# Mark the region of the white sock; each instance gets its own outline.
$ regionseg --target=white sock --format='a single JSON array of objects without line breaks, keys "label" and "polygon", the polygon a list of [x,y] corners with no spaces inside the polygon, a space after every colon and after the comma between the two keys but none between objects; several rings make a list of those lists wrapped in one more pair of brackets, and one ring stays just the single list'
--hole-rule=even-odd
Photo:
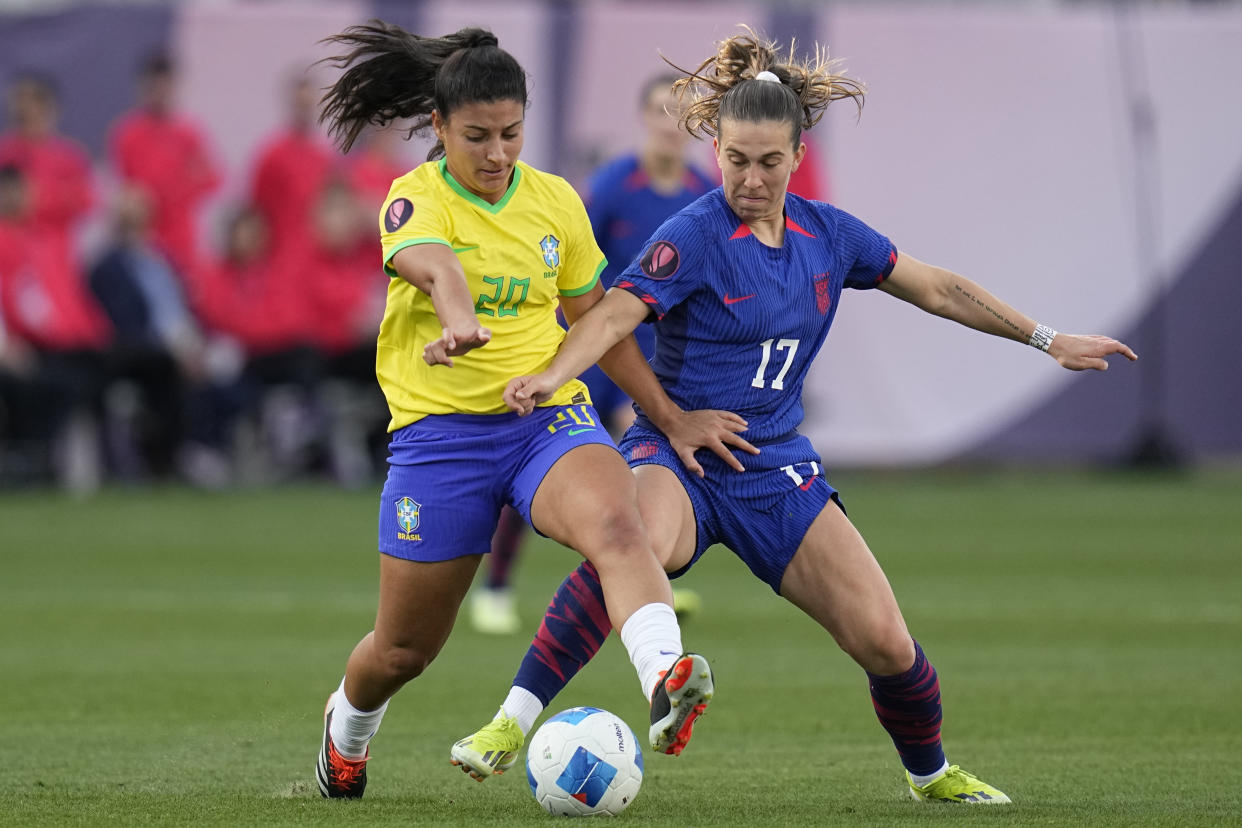
[{"label": "white sock", "polygon": [[926,776],[916,775],[911,773],[910,777],[914,784],[919,787],[923,787],[946,773],[949,767],[947,758],[942,767],[931,774]]},{"label": "white sock", "polygon": [[330,736],[338,752],[347,759],[360,759],[366,755],[368,743],[377,730],[388,705],[388,701],[373,711],[359,711],[349,701],[345,692],[343,679],[341,685],[334,694],[332,719],[330,726]]},{"label": "white sock", "polygon": [[528,733],[545,707],[540,700],[527,689],[515,685],[511,688],[496,717],[499,718],[502,714],[506,716],[515,717],[524,735]]},{"label": "white sock", "polygon": [[637,672],[645,698],[650,701],[652,693],[660,678],[660,671],[668,669],[683,652],[679,627],[673,608],[664,603],[652,603],[643,606],[633,613],[620,630],[621,639]]}]

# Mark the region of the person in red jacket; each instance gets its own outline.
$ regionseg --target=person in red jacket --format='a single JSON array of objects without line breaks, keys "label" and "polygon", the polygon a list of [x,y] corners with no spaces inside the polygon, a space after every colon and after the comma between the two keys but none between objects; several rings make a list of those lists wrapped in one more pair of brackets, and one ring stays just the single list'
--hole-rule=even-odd
[{"label": "person in red jacket", "polygon": [[108,343],[109,329],[102,313],[86,288],[81,271],[66,260],[57,234],[41,225],[33,216],[33,189],[20,167],[9,165],[0,169],[0,267],[0,303],[4,308],[8,330],[38,349],[49,352],[96,352]]},{"label": "person in red jacket", "polygon": [[326,357],[331,358],[359,349],[370,353],[365,378],[374,382],[374,349],[387,289],[387,277],[379,266],[370,213],[363,211],[354,193],[344,180],[335,180],[327,184],[313,205],[312,227],[302,246],[303,253],[297,258],[298,265],[287,277],[296,278],[307,299],[310,312],[304,321],[307,336]]},{"label": "person in red jacket", "polygon": [[111,162],[122,181],[145,191],[152,204],[154,241],[184,280],[197,263],[199,256],[197,223],[205,200],[220,184],[221,176],[210,154],[205,133],[188,118],[175,111],[176,74],[174,64],[166,54],[156,54],[146,60],[140,72],[138,104],[115,123],[110,139]]},{"label": "person in red jacket", "polygon": [[57,89],[50,79],[34,74],[21,74],[8,86],[6,103],[8,128],[0,137],[0,166],[13,166],[21,170],[29,190],[28,219],[42,231],[53,234],[65,246],[67,256],[74,246],[74,234],[78,222],[86,216],[94,202],[90,159],[84,148],[58,132],[59,106]]},{"label": "person in red jacket", "polygon": [[97,419],[106,365],[102,350],[109,338],[109,326],[87,290],[81,272],[67,260],[59,233],[42,226],[34,217],[32,189],[22,169],[12,164],[0,167],[0,314],[5,332],[4,361],[10,373],[20,379],[10,401],[12,423],[20,441],[28,450],[35,480],[54,475],[66,487],[89,490],[99,483]]},{"label": "person in red jacket", "polygon": [[195,273],[191,293],[193,310],[207,333],[230,337],[240,345],[248,357],[267,355],[305,344],[302,338],[302,300],[295,284],[273,278],[274,260],[271,255],[267,224],[261,213],[251,206],[243,206],[235,211],[227,223],[223,251],[219,256],[205,257],[202,265]]},{"label": "person in red jacket", "polygon": [[372,480],[386,452],[389,414],[386,403],[375,377],[376,341],[390,279],[384,274],[372,227],[377,210],[365,209],[347,179],[336,177],[327,184],[314,205],[312,235],[289,260],[295,264],[286,275],[296,279],[309,304],[305,327],[322,361],[323,374],[319,397],[325,419],[325,456],[334,479],[343,485],[356,486]]},{"label": "person in red jacket", "polygon": [[251,201],[266,220],[272,256],[281,257],[306,242],[312,231],[312,211],[339,157],[317,128],[316,91],[309,77],[297,76],[292,79],[287,89],[287,119],[284,125],[264,143],[257,158],[251,184]]},{"label": "person in red jacket", "polygon": [[[383,206],[393,181],[408,172],[412,165],[402,129],[390,126],[385,128],[371,127],[363,133],[353,147],[345,162],[345,175],[363,208],[371,219]],[[380,255],[378,244],[375,249],[376,255]]]},{"label": "person in red jacket", "polygon": [[191,303],[214,352],[224,352],[226,347],[236,353],[240,372],[236,385],[221,389],[227,399],[219,397],[205,404],[218,412],[214,443],[225,442],[240,416],[255,418],[266,441],[273,467],[253,470],[262,477],[285,476],[304,470],[308,450],[319,440],[318,394],[323,360],[308,332],[313,314],[306,285],[298,283],[303,266],[298,259],[272,257],[266,223],[258,209],[246,205],[236,210],[228,224],[222,255],[206,259],[195,272]]}]

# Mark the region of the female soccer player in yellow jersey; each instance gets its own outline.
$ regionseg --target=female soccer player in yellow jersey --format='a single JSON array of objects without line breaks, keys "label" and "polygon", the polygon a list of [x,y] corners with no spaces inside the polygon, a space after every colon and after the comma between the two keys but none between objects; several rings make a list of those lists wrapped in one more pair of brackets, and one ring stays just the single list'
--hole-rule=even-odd
[{"label": "female soccer player in yellow jersey", "polygon": [[[577,380],[564,383],[532,417],[517,417],[501,399],[509,377],[543,371],[565,337],[554,316],[558,302],[571,322],[604,295],[597,278],[605,264],[580,199],[565,181],[520,162],[527,96],[525,71],[489,31],[473,28],[436,38],[417,36],[379,20],[328,38],[347,50],[332,60],[345,71],[324,97],[323,117],[346,152],[365,126],[413,117],[416,129],[430,127],[438,140],[426,162],[394,182],[380,216],[384,266],[391,277],[378,343],[376,374],[391,407],[390,469],[381,499],[379,522],[380,584],[376,624],[349,655],[344,678],[326,705],[317,780],[324,797],[355,798],[363,796],[370,741],[393,693],[424,670],[442,648],[506,501],[543,534],[577,550],[599,570],[610,618],[625,644],[653,710],[651,739],[662,750],[713,692],[711,671],[704,657],[683,651],[669,587],[638,514],[635,481]],[[512,766],[517,754],[466,738],[452,748],[452,761],[479,779]],[[609,358],[659,388],[631,337],[611,352]]]}]

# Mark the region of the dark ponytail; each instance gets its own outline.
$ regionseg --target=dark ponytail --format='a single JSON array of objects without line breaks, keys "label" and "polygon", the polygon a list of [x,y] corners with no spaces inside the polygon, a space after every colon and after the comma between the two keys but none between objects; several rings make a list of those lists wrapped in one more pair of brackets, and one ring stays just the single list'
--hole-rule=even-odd
[{"label": "dark ponytail", "polygon": [[[429,128],[433,110],[446,120],[455,109],[466,103],[513,100],[527,106],[526,73],[517,61],[499,46],[496,35],[482,28],[466,28],[439,38],[416,36],[397,26],[375,19],[367,24],[352,27],[324,41],[344,46],[349,51],[325,60],[345,70],[323,97],[321,122],[329,122],[329,132],[346,153],[367,125],[385,126],[397,119],[415,119],[409,135]],[[428,154],[428,161],[443,155],[443,145],[438,142]]]}]

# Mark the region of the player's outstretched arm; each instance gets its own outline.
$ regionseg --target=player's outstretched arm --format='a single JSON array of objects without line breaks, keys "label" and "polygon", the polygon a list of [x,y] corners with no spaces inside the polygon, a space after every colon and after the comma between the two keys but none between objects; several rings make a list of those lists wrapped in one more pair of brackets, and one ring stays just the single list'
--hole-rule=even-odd
[{"label": "player's outstretched arm", "polygon": [[475,348],[484,346],[490,341],[491,331],[480,325],[460,262],[450,248],[439,244],[423,244],[402,249],[390,260],[400,277],[429,296],[442,326],[442,335],[424,346],[423,359],[430,365],[442,364],[452,366],[452,357],[462,355]]},{"label": "player's outstretched arm", "polygon": [[570,325],[569,331],[549,365],[539,374],[516,377],[509,382],[503,394],[503,400],[509,408],[524,416],[551,397],[560,387],[600,360],[606,353],[615,352],[614,363],[618,357],[625,366],[626,373],[635,373],[644,368],[650,375],[650,370],[631,334],[643,317],[638,315],[629,320],[624,312],[625,301],[620,302],[622,312],[616,312],[617,298],[609,299],[597,283],[591,290],[578,296],[561,296],[561,306]]},{"label": "player's outstretched arm", "polygon": [[1117,353],[1132,361],[1139,357],[1127,345],[1107,336],[1062,334],[1036,322],[972,281],[951,271],[927,264],[901,253],[889,277],[879,288],[930,313],[984,332],[1032,345],[1045,351],[1064,367],[1071,370],[1107,370],[1106,357]]},{"label": "player's outstretched arm", "polygon": [[547,370],[566,378],[578,376],[597,361],[607,374],[624,389],[622,382],[634,384],[635,380],[650,377],[652,384],[656,381],[632,334],[648,313],[646,305],[627,291],[618,290],[605,291],[598,283],[592,290],[580,295],[561,297],[561,305],[570,327],[565,340]]},{"label": "player's outstretched arm", "polygon": [[561,296],[561,306],[570,325],[568,334],[548,366],[540,374],[518,377],[510,381],[503,395],[506,404],[521,415],[528,414],[537,405],[547,400],[564,384],[609,354],[606,367],[611,369],[608,374],[627,392],[631,377],[641,377],[644,372],[658,390],[658,385],[631,334],[645,316],[646,310],[642,302],[621,291],[611,291],[607,295],[597,283],[589,292],[576,296]]}]

